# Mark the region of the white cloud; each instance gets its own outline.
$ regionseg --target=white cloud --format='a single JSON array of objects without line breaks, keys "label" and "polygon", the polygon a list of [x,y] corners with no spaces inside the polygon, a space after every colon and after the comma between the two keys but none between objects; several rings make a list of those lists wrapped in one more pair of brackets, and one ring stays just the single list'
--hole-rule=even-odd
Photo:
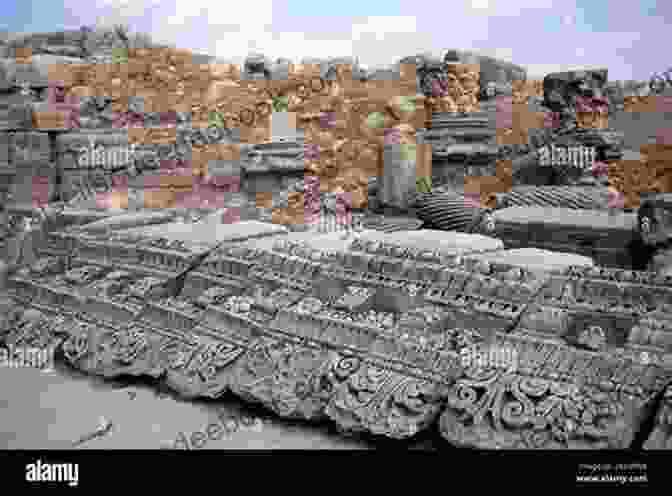
[{"label": "white cloud", "polygon": [[554,7],[559,2],[552,0],[465,0],[464,5],[466,12],[474,15],[480,15],[504,17],[514,17],[518,16],[524,11],[549,9]]},{"label": "white cloud", "polygon": [[417,21],[416,17],[410,16],[380,16],[367,18],[365,22],[355,23],[352,28],[352,39],[357,40],[361,39],[362,34],[374,34],[377,41],[385,41],[385,34],[396,33],[417,34]]},{"label": "white cloud", "polygon": [[[233,6],[228,2],[214,2],[210,0],[73,0],[65,0],[106,16],[100,20],[108,24],[123,22],[130,25],[132,30],[148,32],[155,41],[210,54],[225,60],[241,62],[249,52],[260,52],[272,58],[284,57],[296,60],[306,57],[357,56],[362,64],[372,67],[392,64],[404,56],[429,52],[441,56],[446,48],[470,50],[525,66],[533,75],[578,68],[618,66],[621,72],[632,70],[623,58],[640,36],[636,28],[630,33],[601,32],[587,33],[576,30],[578,12],[575,0],[465,0],[452,5],[447,16],[424,0],[413,0],[414,16],[376,16],[344,23],[340,20],[332,26],[327,20],[305,27],[302,20],[289,15],[274,16],[274,0],[237,0]],[[543,22],[550,14],[559,17],[563,24],[562,33],[547,33]],[[318,30],[324,21],[327,30]],[[589,64],[589,58],[600,63]],[[341,31],[332,31],[336,24]],[[510,48],[495,48],[499,44]]]},{"label": "white cloud", "polygon": [[94,0],[98,8],[109,10],[109,14],[98,16],[97,20],[97,24],[101,26],[110,26],[119,23],[131,24],[133,19],[141,17],[147,10],[164,3],[162,0]]},{"label": "white cloud", "polygon": [[492,2],[489,0],[470,0],[472,1],[468,2],[470,9],[476,11],[483,11],[490,10]]}]

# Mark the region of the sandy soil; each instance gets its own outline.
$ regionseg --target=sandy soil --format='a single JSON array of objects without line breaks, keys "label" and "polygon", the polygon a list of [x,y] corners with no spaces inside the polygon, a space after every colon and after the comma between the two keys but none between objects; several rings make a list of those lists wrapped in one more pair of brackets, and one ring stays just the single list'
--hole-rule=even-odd
[{"label": "sandy soil", "polygon": [[151,449],[170,448],[182,431],[188,439],[196,431],[205,432],[210,424],[221,424],[221,411],[236,419],[247,418],[254,420],[251,427],[240,426],[228,435],[222,435],[221,439],[210,439],[201,449],[367,449],[371,444],[361,440],[345,438],[327,426],[312,426],[306,423],[286,421],[276,418],[262,409],[245,405],[233,398],[216,401],[183,401],[168,393],[159,392],[156,386],[140,382],[129,384],[116,381],[105,381],[59,366],[53,374],[31,369],[1,369],[0,374],[0,388],[3,392],[0,401],[0,449],[71,449],[76,441],[96,430],[101,415],[114,424],[108,434],[77,446],[82,449]]},{"label": "sandy soil", "polygon": [[[122,382],[91,377],[58,364],[55,372],[47,373],[32,369],[16,369],[4,368],[0,370],[0,449],[171,449],[181,432],[189,439],[195,431],[206,432],[210,424],[220,425],[220,434],[204,443],[202,449],[366,449],[390,447],[408,449],[432,449],[436,442],[422,439],[407,443],[398,443],[375,438],[348,437],[340,434],[330,422],[315,424],[278,418],[261,407],[245,404],[233,396],[213,401],[184,401],[167,392],[161,392],[157,386],[146,381]],[[108,434],[77,446],[72,444],[97,429],[101,415],[113,424]],[[240,420],[239,427],[228,434],[222,433],[222,413],[236,419],[251,419],[246,428]]]}]

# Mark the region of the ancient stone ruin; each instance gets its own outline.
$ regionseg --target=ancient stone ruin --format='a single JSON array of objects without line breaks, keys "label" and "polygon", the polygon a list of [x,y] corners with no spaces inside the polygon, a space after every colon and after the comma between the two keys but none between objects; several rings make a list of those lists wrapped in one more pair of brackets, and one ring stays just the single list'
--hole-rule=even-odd
[{"label": "ancient stone ruin", "polygon": [[[439,60],[426,55],[402,58],[391,70],[369,74],[352,59],[294,62],[250,55],[243,66],[215,63],[175,48],[114,45],[106,52],[90,48],[85,32],[64,34],[60,46],[51,34],[26,39],[0,59],[0,176],[2,183],[0,290],[0,342],[7,346],[56,346],[60,357],[75,368],[103,377],[146,376],[188,398],[219,398],[227,391],[282,416],[310,421],[328,419],[342,430],[406,440],[434,428],[452,446],[491,449],[658,449],[670,447],[669,394],[672,383],[672,275],[668,244],[670,197],[647,193],[666,192],[664,147],[651,145],[636,164],[624,159],[618,133],[608,128],[607,71],[551,74],[543,81],[527,81],[524,67],[452,49]],[[539,164],[540,147],[595,147],[598,167]]]}]

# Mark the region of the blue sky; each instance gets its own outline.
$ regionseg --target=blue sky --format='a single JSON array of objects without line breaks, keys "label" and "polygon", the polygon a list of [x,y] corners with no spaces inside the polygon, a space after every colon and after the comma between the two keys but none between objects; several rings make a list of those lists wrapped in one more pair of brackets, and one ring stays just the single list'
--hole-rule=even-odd
[{"label": "blue sky", "polygon": [[455,0],[440,2],[433,0],[341,0],[334,2],[307,0],[248,0],[242,1],[214,0],[17,0],[3,6],[0,27],[12,31],[42,31],[123,21],[135,30],[148,32],[157,40],[239,61],[250,51],[260,51],[272,57],[285,56],[296,60],[304,56],[337,55],[357,55],[363,63],[374,66],[391,63],[406,55],[422,52],[442,53],[447,48],[471,49],[525,66],[534,76],[557,70],[591,67],[607,67],[610,79],[646,79],[655,71],[667,69],[666,61],[661,53],[672,23],[672,2],[651,0],[632,2],[616,0]]}]

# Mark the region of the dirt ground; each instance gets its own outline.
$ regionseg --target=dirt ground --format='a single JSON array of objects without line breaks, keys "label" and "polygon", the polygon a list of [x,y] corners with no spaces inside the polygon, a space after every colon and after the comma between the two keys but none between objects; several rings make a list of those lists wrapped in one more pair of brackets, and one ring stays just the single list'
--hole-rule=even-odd
[{"label": "dirt ground", "polygon": [[[263,408],[245,404],[234,397],[208,401],[181,400],[168,392],[161,392],[157,386],[149,381],[124,382],[91,377],[58,364],[54,372],[48,373],[33,369],[18,369],[4,368],[0,370],[0,449],[175,449],[174,444],[182,432],[190,440],[197,431],[205,433],[212,424],[220,425],[220,434],[204,442],[200,449],[273,449],[326,450],[383,448],[387,447],[432,450],[435,442],[422,439],[400,444],[377,438],[362,438],[341,435],[329,421],[316,424],[281,419]],[[101,416],[113,424],[107,435],[76,445],[75,443],[96,430]],[[221,428],[224,417],[237,419],[237,429],[229,422],[229,435]]]}]

